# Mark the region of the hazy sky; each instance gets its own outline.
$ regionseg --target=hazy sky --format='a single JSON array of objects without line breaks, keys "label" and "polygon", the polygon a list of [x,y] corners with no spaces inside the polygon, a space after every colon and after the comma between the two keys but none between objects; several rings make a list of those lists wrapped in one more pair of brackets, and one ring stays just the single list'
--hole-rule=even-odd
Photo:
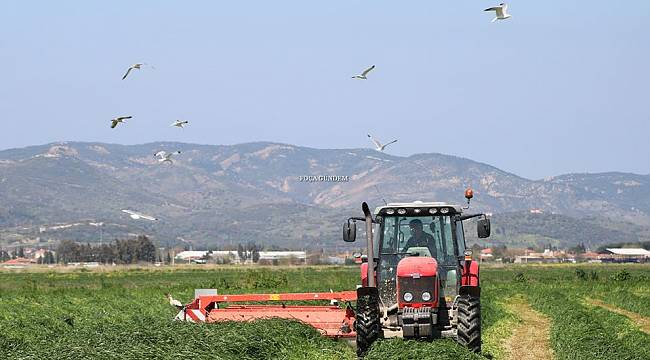
[{"label": "hazy sky", "polygon": [[[0,110],[4,121],[0,135],[0,149],[67,140],[131,144],[163,140],[219,144],[266,140],[320,148],[355,148],[369,146],[367,131],[383,140],[400,139],[387,150],[394,155],[437,152],[472,158],[532,179],[569,172],[627,171],[650,174],[650,1],[511,1],[512,19],[490,24],[493,14],[481,11],[499,1],[281,1],[45,1],[9,0],[0,2]],[[124,82],[120,78],[130,64],[145,61],[157,67],[134,72]],[[111,130],[109,119],[119,115],[134,115],[133,121]],[[377,65],[367,81],[351,80],[351,76],[372,64]],[[168,127],[175,118],[191,121],[186,130]]]}]

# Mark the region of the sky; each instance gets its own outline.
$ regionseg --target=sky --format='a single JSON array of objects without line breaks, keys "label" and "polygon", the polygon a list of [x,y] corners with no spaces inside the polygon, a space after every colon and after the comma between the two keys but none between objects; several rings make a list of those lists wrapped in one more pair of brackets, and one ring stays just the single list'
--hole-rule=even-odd
[{"label": "sky", "polygon": [[[356,0],[292,1],[50,1],[8,0],[0,3],[0,111],[4,124],[0,133],[0,150],[59,141],[95,141],[126,144],[166,141],[218,144],[269,141],[319,148],[358,148],[371,146],[367,132],[384,141],[399,139],[386,152],[402,156],[420,153],[441,153],[470,158],[534,180],[571,172],[623,171],[650,175],[650,1],[516,1],[508,4],[512,19],[491,23],[494,14],[482,11],[496,1],[360,1]],[[120,80],[129,65],[143,61],[156,67],[132,72],[126,80]],[[110,130],[110,118],[132,114],[133,120]],[[365,81],[349,78],[373,63],[376,68]],[[191,121],[185,130],[169,126],[176,118]]]}]

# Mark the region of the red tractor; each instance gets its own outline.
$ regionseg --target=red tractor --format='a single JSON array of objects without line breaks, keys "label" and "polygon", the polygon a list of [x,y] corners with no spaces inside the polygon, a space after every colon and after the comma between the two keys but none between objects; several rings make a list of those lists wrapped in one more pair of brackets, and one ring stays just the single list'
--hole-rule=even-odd
[{"label": "red tractor", "polygon": [[[362,206],[364,217],[351,217],[343,226],[343,239],[347,242],[356,241],[356,221],[364,221],[366,225],[367,253],[361,266],[361,276],[362,286],[357,289],[355,328],[358,355],[363,356],[373,342],[384,337],[425,338],[452,337],[475,353],[481,351],[481,322],[479,268],[478,263],[472,260],[472,253],[465,245],[463,221],[478,216],[477,226],[478,238],[487,238],[490,234],[490,221],[484,214],[462,215],[463,207],[437,202],[416,202],[409,203],[391,203],[376,209],[374,218],[365,202]],[[473,193],[468,189],[466,196],[469,202]]]},{"label": "red tractor", "polygon": [[[471,251],[465,248],[463,221],[475,217],[481,217],[477,222],[478,238],[487,238],[490,233],[490,221],[484,214],[462,215],[462,207],[438,202],[425,203],[417,201],[412,203],[393,203],[376,209],[374,219],[365,201],[362,205],[364,217],[350,217],[343,226],[343,239],[348,242],[356,241],[356,221],[364,221],[366,225],[367,253],[373,256],[361,257],[361,284],[356,291],[268,294],[218,294],[216,289],[196,289],[194,301],[184,306],[170,298],[170,304],[180,308],[176,320],[198,322],[247,321],[277,317],[301,321],[319,330],[322,334],[333,338],[356,339],[358,356],[363,356],[375,340],[386,337],[423,338],[451,337],[477,353],[481,348],[481,328],[479,270],[478,263],[472,261]],[[322,302],[327,300],[330,305],[303,305],[290,303],[308,301]],[[473,193],[468,189],[466,196],[469,202]],[[259,302],[281,303],[267,305]],[[356,299],[356,309],[352,304]]]}]

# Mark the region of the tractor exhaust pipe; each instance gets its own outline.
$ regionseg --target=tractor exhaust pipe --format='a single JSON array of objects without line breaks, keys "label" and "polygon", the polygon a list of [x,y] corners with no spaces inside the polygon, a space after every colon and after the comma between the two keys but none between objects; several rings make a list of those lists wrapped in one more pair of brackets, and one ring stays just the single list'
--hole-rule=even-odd
[{"label": "tractor exhaust pipe", "polygon": [[375,267],[374,260],[373,234],[372,231],[372,215],[368,205],[365,201],[362,204],[362,208],[365,218],[367,241],[367,245],[368,253],[367,257],[368,271],[367,277],[368,281],[368,287],[376,287],[374,272]]}]

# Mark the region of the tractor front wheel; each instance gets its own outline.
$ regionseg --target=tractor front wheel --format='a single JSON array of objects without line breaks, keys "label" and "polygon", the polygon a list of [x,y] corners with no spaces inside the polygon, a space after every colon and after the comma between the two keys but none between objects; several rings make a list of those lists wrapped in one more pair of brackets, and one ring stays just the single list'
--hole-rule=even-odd
[{"label": "tractor front wheel", "polygon": [[363,357],[369,349],[373,342],[383,336],[381,325],[380,311],[379,306],[379,297],[377,288],[370,288],[366,287],[357,289],[357,307],[355,323],[356,325],[356,337],[357,353],[358,357]]},{"label": "tractor front wheel", "polygon": [[468,348],[469,350],[477,353],[481,351],[481,323],[480,298],[469,295],[464,295],[459,298],[458,307],[458,317],[457,340],[458,343]]}]

